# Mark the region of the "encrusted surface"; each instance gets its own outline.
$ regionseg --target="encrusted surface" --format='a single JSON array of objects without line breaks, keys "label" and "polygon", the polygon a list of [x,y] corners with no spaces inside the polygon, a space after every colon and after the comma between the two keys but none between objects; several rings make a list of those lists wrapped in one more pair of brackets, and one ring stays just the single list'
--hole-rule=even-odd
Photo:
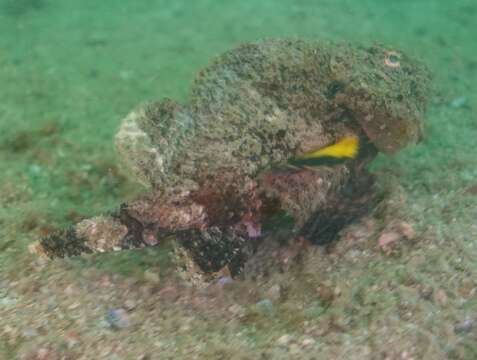
[{"label": "encrusted surface", "polygon": [[[249,254],[253,251],[252,243],[263,236],[262,227],[270,218],[283,211],[294,219],[294,231],[315,243],[327,243],[335,237],[342,227],[367,211],[374,200],[371,177],[364,168],[379,151],[392,153],[419,139],[427,89],[427,73],[421,66],[400,53],[378,46],[366,48],[337,44],[333,45],[297,40],[266,40],[242,45],[218,57],[198,74],[192,86],[189,104],[181,105],[169,99],[146,105],[130,113],[124,120],[115,138],[117,150],[128,172],[151,189],[149,193],[121,208],[119,214],[123,217],[102,226],[97,221],[85,220],[77,228],[92,251],[154,245],[165,235],[174,234],[203,270],[215,272],[229,264],[231,273],[237,273]],[[350,135],[360,138],[360,151],[356,158],[339,165],[297,169],[282,166],[291,158],[308,151],[328,145]]]},{"label": "encrusted surface", "polygon": [[220,56],[199,73],[192,87],[190,103],[184,107],[168,99],[134,112],[126,118],[116,137],[117,147],[122,157],[137,177],[160,189],[178,186],[191,187],[223,172],[230,172],[253,177],[262,169],[308,150],[321,147],[349,133],[364,134],[380,151],[395,152],[419,138],[427,93],[428,76],[424,68],[404,55],[400,56],[399,68],[386,65],[388,49],[378,46],[361,48],[344,45],[332,45],[296,40],[267,40],[243,45]]}]

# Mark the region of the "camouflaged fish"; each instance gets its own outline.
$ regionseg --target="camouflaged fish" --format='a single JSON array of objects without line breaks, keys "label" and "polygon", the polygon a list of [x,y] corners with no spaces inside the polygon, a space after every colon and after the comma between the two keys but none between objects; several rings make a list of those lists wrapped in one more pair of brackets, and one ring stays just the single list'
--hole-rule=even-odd
[{"label": "camouflaged fish", "polygon": [[[363,213],[370,203],[372,182],[366,166],[378,152],[393,153],[420,139],[428,89],[429,77],[425,67],[402,52],[378,44],[368,47],[288,39],[269,39],[241,45],[219,56],[199,72],[192,85],[188,102],[183,104],[167,99],[139,107],[124,119],[115,138],[116,147],[124,170],[150,189],[144,196],[121,207],[119,211],[101,219],[101,228],[90,221],[86,226],[80,224],[65,236],[50,237],[42,242],[48,254],[72,254],[88,249],[95,252],[96,237],[107,238],[108,229],[115,229],[114,242],[116,248],[140,247],[158,243],[165,233],[174,235],[203,271],[216,271],[227,264],[238,270],[253,250],[261,228],[270,216],[282,211],[294,220],[294,231],[317,243],[329,242],[346,223]],[[295,167],[288,172],[275,172],[274,165],[289,163]]]}]

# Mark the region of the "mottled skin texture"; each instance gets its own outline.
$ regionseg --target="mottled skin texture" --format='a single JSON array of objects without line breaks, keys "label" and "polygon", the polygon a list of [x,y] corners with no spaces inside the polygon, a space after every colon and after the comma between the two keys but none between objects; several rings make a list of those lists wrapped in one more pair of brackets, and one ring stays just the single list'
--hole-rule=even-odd
[{"label": "mottled skin texture", "polygon": [[[149,194],[123,207],[121,211],[126,227],[131,220],[136,224],[124,239],[140,239],[145,244],[156,243],[161,234],[173,232],[204,271],[216,271],[223,266],[232,264],[238,269],[251,251],[253,240],[261,236],[261,228],[271,213],[284,211],[293,217],[296,231],[319,243],[330,241],[343,225],[360,215],[372,202],[371,178],[363,167],[380,151],[391,154],[419,139],[427,91],[428,75],[422,66],[399,53],[390,66],[388,49],[378,46],[366,48],[343,45],[329,45],[298,40],[266,40],[254,43],[245,44],[220,56],[199,73],[192,87],[189,104],[182,105],[167,99],[143,107],[129,114],[123,122],[116,137],[116,145],[121,158],[130,173],[152,189]],[[337,166],[322,166],[315,169],[276,170],[276,165],[302,153],[331,144],[347,134],[359,136],[362,143],[359,158]]]},{"label": "mottled skin texture", "polygon": [[156,188],[172,187],[191,180],[196,183],[218,172],[230,169],[246,176],[254,177],[260,169],[308,150],[321,147],[350,132],[364,132],[381,152],[394,153],[419,137],[427,90],[427,75],[423,68],[402,55],[399,68],[389,68],[385,63],[387,50],[381,47],[357,48],[344,45],[331,46],[297,40],[268,40],[243,45],[224,54],[199,73],[192,87],[189,106],[181,106],[169,100],[150,105],[135,121],[148,137],[152,148],[157,150],[158,158],[139,155],[126,146],[131,140],[118,135],[117,144],[122,157],[133,164],[142,163],[136,167],[136,176]]}]

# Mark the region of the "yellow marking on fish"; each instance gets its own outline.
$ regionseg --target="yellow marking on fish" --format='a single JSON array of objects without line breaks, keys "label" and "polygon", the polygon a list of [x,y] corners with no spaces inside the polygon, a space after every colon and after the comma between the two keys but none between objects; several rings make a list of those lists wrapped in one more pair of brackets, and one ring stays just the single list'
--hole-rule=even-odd
[{"label": "yellow marking on fish", "polygon": [[354,158],[357,156],[359,148],[359,141],[358,137],[354,136],[346,136],[340,140],[336,143],[317,150],[313,150],[305,153],[297,158],[296,160],[303,160],[320,158],[324,157],[341,158]]}]

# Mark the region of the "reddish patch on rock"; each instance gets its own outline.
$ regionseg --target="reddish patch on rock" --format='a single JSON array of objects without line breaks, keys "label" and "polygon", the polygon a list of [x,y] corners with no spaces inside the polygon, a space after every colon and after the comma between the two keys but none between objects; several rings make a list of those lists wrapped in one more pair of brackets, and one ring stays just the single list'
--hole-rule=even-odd
[{"label": "reddish patch on rock", "polygon": [[178,230],[196,227],[200,228],[206,223],[206,214],[203,207],[199,204],[193,201],[190,197],[190,193],[185,192],[180,194],[164,195],[160,193],[156,193],[132,203],[128,205],[128,213],[145,226],[154,225],[159,228],[170,230]]},{"label": "reddish patch on rock", "polygon": [[226,226],[249,220],[258,214],[261,207],[262,203],[257,194],[257,183],[247,178],[241,178],[219,177],[203,183],[198,191],[191,194],[192,201],[204,207],[207,218],[208,226]]}]

